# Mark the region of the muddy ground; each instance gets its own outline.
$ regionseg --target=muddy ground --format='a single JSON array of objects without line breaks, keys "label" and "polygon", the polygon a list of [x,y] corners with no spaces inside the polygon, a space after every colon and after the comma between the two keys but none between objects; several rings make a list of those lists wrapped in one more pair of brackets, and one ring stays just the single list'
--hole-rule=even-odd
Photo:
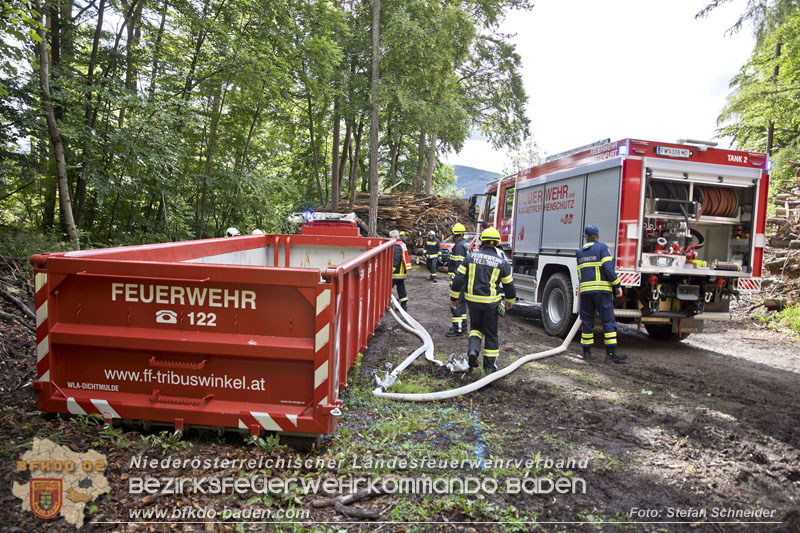
[{"label": "muddy ground", "polygon": [[[33,375],[34,337],[23,319],[1,320],[0,378],[3,473],[0,494],[0,522],[7,531],[75,530],[60,517],[46,523],[21,509],[9,489],[13,479],[23,483],[28,477],[14,471],[14,462],[29,447],[33,437],[47,437],[82,452],[92,448],[108,455],[111,492],[87,509],[85,530],[340,530],[424,531],[571,530],[717,531],[744,526],[714,523],[738,521],[714,513],[753,510],[769,516],[737,520],[762,522],[745,526],[756,531],[799,531],[800,522],[800,341],[744,321],[717,323],[681,343],[656,343],[633,327],[623,326],[619,349],[630,357],[629,365],[603,365],[600,344],[595,344],[596,362],[584,363],[576,341],[565,354],[529,364],[487,389],[447,402],[402,404],[372,398],[372,374],[393,367],[420,343],[386,314],[359,365],[351,372],[339,429],[308,455],[268,441],[256,447],[237,435],[216,436],[207,432],[189,432],[183,442],[172,442],[163,434],[113,428],[104,431],[92,419],[40,416],[32,390],[17,388]],[[310,505],[318,496],[297,491],[277,497],[177,495],[152,498],[129,494],[125,486],[132,454],[153,456],[250,458],[271,456],[326,458],[340,462],[337,469],[273,469],[269,475],[306,478],[366,475],[383,479],[410,476],[493,479],[501,486],[520,479],[582,480],[585,491],[563,494],[512,494],[484,489],[475,494],[384,495],[352,505],[379,514],[378,521],[351,520],[329,508],[315,509]],[[156,524],[130,518],[130,509],[184,506],[309,510],[309,519],[280,524],[235,524],[233,520],[192,524]],[[426,281],[427,273],[414,269],[408,281],[411,314],[431,332],[439,360],[466,350],[466,337],[445,338],[450,322],[445,275],[436,284]],[[501,367],[522,355],[547,349],[560,342],[544,334],[536,307],[516,306],[501,322]],[[420,359],[402,375],[398,391],[425,392],[458,386],[478,376],[450,375]],[[30,280],[17,268],[0,261],[4,284],[31,304]],[[369,459],[418,459],[418,465],[358,467]],[[15,305],[4,298],[0,304],[4,313],[21,315]],[[421,463],[430,458],[459,463],[454,467]],[[192,468],[172,472],[176,476],[208,475]],[[532,460],[526,467],[510,464],[514,460]]]}]

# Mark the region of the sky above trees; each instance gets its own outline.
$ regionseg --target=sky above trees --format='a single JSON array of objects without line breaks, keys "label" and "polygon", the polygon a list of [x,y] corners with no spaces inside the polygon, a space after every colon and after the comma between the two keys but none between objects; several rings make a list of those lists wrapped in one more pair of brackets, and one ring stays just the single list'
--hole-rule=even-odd
[{"label": "sky above trees", "polygon": [[[746,0],[733,0],[713,10],[706,18],[696,19],[695,15],[707,4],[707,0],[696,0],[666,3],[635,0],[619,0],[615,2],[540,0],[532,10],[509,15],[501,30],[512,34],[522,60],[521,72],[529,99],[528,114],[536,141],[543,153],[556,153],[605,138],[637,137],[668,141],[684,138],[710,139],[716,134],[718,117],[731,90],[728,85],[753,50],[755,40],[748,26],[733,35],[726,32],[745,10]],[[506,150],[495,150],[476,133],[459,154],[452,152],[446,156],[447,162],[501,172],[508,163]],[[726,146],[733,140],[725,137],[720,144]]]}]

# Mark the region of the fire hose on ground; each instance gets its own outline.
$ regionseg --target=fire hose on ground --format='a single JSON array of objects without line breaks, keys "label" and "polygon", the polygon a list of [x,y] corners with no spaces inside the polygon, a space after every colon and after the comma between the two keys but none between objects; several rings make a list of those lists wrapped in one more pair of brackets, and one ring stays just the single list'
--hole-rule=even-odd
[{"label": "fire hose on ground", "polygon": [[431,337],[423,327],[405,311],[393,297],[392,302],[396,309],[400,313],[400,317],[390,308],[391,313],[402,327],[418,336],[423,341],[423,345],[414,352],[383,380],[375,378],[378,386],[373,392],[373,396],[402,401],[433,401],[447,399],[468,394],[510,374],[523,365],[531,361],[542,359],[565,352],[581,326],[580,320],[576,320],[573,326],[560,346],[541,352],[525,355],[516,360],[512,364],[469,384],[456,388],[430,393],[397,393],[385,392],[393,384],[401,372],[406,368],[422,353],[426,353],[426,359],[440,366],[446,366],[453,372],[466,370],[462,365],[455,361],[449,361],[446,365],[433,357],[433,343]]}]

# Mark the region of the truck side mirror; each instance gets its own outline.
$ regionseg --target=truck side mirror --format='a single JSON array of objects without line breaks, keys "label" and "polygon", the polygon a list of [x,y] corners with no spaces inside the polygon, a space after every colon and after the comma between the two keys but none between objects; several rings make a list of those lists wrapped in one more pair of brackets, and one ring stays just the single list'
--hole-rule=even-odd
[{"label": "truck side mirror", "polygon": [[477,195],[472,195],[469,200],[468,209],[468,216],[469,220],[474,222],[476,217],[476,211]]}]

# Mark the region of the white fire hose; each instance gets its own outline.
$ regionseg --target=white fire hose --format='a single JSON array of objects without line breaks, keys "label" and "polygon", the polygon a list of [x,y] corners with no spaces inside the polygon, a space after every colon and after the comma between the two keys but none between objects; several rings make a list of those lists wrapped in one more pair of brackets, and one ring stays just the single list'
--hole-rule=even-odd
[{"label": "white fire hose", "polygon": [[[422,353],[426,352],[426,359],[440,366],[445,364],[433,358],[433,343],[431,337],[424,328],[403,309],[393,296],[392,302],[402,317],[408,324],[399,318],[390,307],[390,311],[403,328],[420,337],[423,341],[423,345],[414,352],[383,380],[375,378],[378,386],[373,392],[373,396],[402,401],[433,401],[446,399],[464,395],[479,389],[511,373],[524,364],[528,362],[556,355],[565,351],[581,327],[581,321],[577,320],[560,346],[543,352],[533,353],[521,357],[508,366],[503,368],[476,381],[458,388],[430,393],[417,393],[413,394],[391,393],[386,391],[395,381],[399,374],[406,368]],[[464,371],[463,366],[457,362],[451,361],[446,366],[452,371]]]}]

